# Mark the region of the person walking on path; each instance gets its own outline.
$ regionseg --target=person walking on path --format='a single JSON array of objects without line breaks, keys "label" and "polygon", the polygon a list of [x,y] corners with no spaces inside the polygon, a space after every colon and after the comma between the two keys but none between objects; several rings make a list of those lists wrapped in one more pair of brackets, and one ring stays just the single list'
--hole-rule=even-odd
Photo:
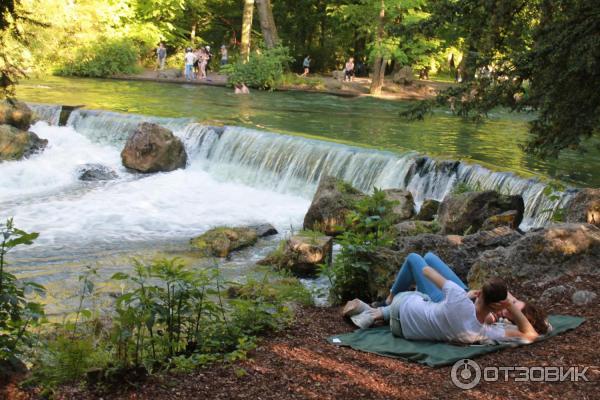
[{"label": "person walking on path", "polygon": [[308,76],[310,68],[311,59],[309,55],[308,55],[304,58],[303,63],[303,65],[304,71],[302,75],[300,75],[305,77]]},{"label": "person walking on path", "polygon": [[204,48],[201,48],[200,50],[198,64],[199,62],[199,79],[206,79],[207,76],[206,71],[207,63],[208,65],[209,56],[207,52]]},{"label": "person walking on path", "polygon": [[193,67],[195,60],[196,62],[196,57],[193,52],[191,48],[187,48],[186,53],[184,57],[185,65],[185,77],[186,81],[190,81],[194,79],[195,79],[193,71]]},{"label": "person walking on path", "polygon": [[227,64],[228,62],[228,51],[226,46],[225,45],[221,45],[220,52],[221,56],[220,65],[223,66]]},{"label": "person walking on path", "polygon": [[350,83],[353,79],[354,73],[354,58],[350,57],[348,61],[346,62],[344,70],[344,81],[350,81]]},{"label": "person walking on path", "polygon": [[156,50],[157,58],[157,66],[159,70],[164,70],[167,53],[163,43],[161,42]]}]

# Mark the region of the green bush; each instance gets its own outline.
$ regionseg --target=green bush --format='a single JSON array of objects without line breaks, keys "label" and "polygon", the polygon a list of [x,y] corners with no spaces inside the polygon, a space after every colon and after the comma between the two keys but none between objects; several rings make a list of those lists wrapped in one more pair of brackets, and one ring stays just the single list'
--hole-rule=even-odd
[{"label": "green bush", "polygon": [[5,256],[10,250],[19,245],[30,245],[38,237],[38,233],[27,233],[14,227],[12,219],[8,219],[5,224],[0,224],[0,232],[2,241],[0,245],[0,361],[13,361],[19,358],[25,349],[33,344],[35,338],[30,329],[43,321],[44,315],[43,305],[30,301],[26,296],[26,291],[31,290],[40,294],[44,294],[44,288],[32,282],[19,282],[14,275],[9,273],[5,270],[6,262]]},{"label": "green bush", "polygon": [[274,89],[282,78],[287,65],[291,60],[286,47],[279,47],[271,49],[262,50],[251,55],[247,63],[237,62],[223,67],[222,71],[228,75],[228,84],[232,86],[243,83],[247,86],[263,90]]},{"label": "green bush", "polygon": [[397,202],[388,200],[384,192],[376,188],[373,194],[355,202],[353,209],[347,216],[346,229],[342,235],[338,238],[338,242],[341,246],[341,250],[331,265],[321,265],[320,274],[328,278],[331,285],[330,293],[333,303],[339,303],[357,297],[366,299],[371,298],[372,294],[368,292],[368,285],[365,284],[370,278],[373,255],[381,247],[389,246],[392,241],[392,227],[394,220],[392,211]]},{"label": "green bush", "polygon": [[119,74],[130,74],[138,71],[138,64],[140,56],[140,49],[132,39],[124,38],[99,38],[98,40],[87,46],[82,47],[77,50],[72,60],[64,61],[62,65],[55,71],[57,75],[91,77],[106,77]]}]

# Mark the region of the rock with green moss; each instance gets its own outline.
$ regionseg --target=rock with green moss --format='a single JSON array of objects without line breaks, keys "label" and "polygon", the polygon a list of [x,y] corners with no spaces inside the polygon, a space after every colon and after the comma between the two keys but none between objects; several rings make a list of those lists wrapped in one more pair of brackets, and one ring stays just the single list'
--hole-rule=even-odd
[{"label": "rock with green moss", "polygon": [[333,238],[316,232],[302,232],[280,243],[279,247],[264,259],[257,263],[261,265],[270,265],[278,269],[288,270],[297,275],[302,276],[308,276],[315,275],[320,264],[330,263],[332,255]]},{"label": "rock with green moss", "polygon": [[441,232],[447,234],[461,234],[473,233],[479,231],[484,223],[488,218],[502,213],[508,211],[515,210],[517,213],[515,220],[516,227],[520,224],[523,218],[524,210],[524,205],[523,198],[519,195],[512,196],[501,194],[495,191],[484,191],[482,192],[470,192],[458,194],[452,194],[446,197],[440,205],[438,212],[438,220],[442,228]]},{"label": "rock with green moss", "polygon": [[336,235],[342,233],[344,229],[346,217],[353,207],[354,203],[366,195],[354,188],[349,184],[337,178],[329,176],[324,176],[320,182],[311,204],[304,218],[304,229],[309,230],[320,231],[327,235]]},{"label": "rock with green moss", "polygon": [[397,224],[392,227],[393,230],[396,236],[414,236],[427,233],[439,233],[440,227],[438,223],[434,221],[424,221],[412,220],[410,221],[404,221]]},{"label": "rock with green moss", "polygon": [[43,150],[46,146],[48,142],[46,139],[41,139],[34,133],[21,130],[9,125],[0,125],[0,161],[11,161],[20,160]]},{"label": "rock with green moss", "polygon": [[600,227],[600,189],[585,188],[579,191],[569,202],[565,208],[565,222],[580,222],[592,224]]},{"label": "rock with green moss", "polygon": [[233,251],[241,249],[255,244],[258,239],[258,235],[256,229],[249,227],[216,227],[195,238],[190,241],[193,248],[202,251],[206,256],[227,257]]},{"label": "rock with green moss", "polygon": [[394,201],[396,204],[393,206],[392,211],[393,217],[396,222],[407,220],[413,217],[415,213],[415,205],[414,200],[412,195],[409,191],[402,189],[386,189],[382,192],[384,192],[387,200]]},{"label": "rock with green moss", "polygon": [[432,199],[428,199],[423,202],[419,211],[415,218],[416,219],[422,221],[433,221],[438,212],[440,202],[436,200]]},{"label": "rock with green moss", "polygon": [[0,102],[0,125],[6,124],[25,131],[29,129],[32,121],[33,112],[25,103],[17,101],[9,102],[11,101]]}]

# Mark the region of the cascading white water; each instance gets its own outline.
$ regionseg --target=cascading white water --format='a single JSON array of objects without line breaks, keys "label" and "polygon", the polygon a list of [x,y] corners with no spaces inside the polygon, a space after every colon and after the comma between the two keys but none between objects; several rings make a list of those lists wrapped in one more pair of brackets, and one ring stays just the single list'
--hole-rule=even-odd
[{"label": "cascading white water", "polygon": [[[370,191],[374,188],[405,188],[410,190],[418,203],[430,198],[441,200],[459,182],[506,193],[523,195],[526,207],[523,228],[545,224],[550,214],[544,211],[565,203],[571,194],[567,193],[559,200],[552,202],[542,195],[545,186],[538,182],[517,177],[510,173],[494,172],[480,166],[451,161],[439,161],[413,153],[398,154],[237,127],[215,128],[195,123],[188,119],[158,118],[99,111],[75,110],[70,116],[67,127],[49,126],[42,122],[33,127],[34,131],[50,141],[46,151],[25,161],[0,164],[0,203],[7,215],[16,215],[24,228],[32,227],[45,233],[38,243],[59,243],[76,238],[82,242],[109,243],[122,240],[140,241],[190,236],[215,225],[267,221],[280,226],[299,225],[319,181],[323,175],[332,175],[345,180],[361,190]],[[184,141],[189,156],[188,169],[148,176],[130,174],[120,164],[119,152],[125,139],[141,121],[152,121],[170,128]],[[103,164],[117,171],[119,179],[100,183],[84,183],[77,180],[76,170],[78,165],[91,162]],[[37,115],[47,115],[49,120],[60,113],[60,108],[37,105],[35,111]]]},{"label": "cascading white water", "polygon": [[69,125],[100,142],[121,143],[140,121],[145,120],[160,123],[173,130],[185,142],[191,159],[212,176],[221,181],[236,182],[278,192],[296,194],[310,199],[322,175],[332,175],[349,182],[358,189],[368,192],[375,188],[404,188],[411,191],[418,205],[425,199],[442,200],[459,182],[483,189],[493,189],[508,194],[521,194],[525,202],[525,215],[522,228],[528,228],[545,224],[551,215],[549,211],[566,204],[573,193],[565,192],[559,200],[549,200],[543,193],[545,185],[536,180],[520,178],[509,172],[494,172],[478,165],[471,165],[455,161],[439,161],[410,152],[402,155],[380,151],[238,127],[214,128],[194,123],[187,119],[151,118],[135,115],[125,115],[108,112],[77,110],[70,116]]},{"label": "cascading white water", "polygon": [[29,103],[28,105],[33,112],[36,119],[40,120],[45,121],[52,125],[58,125],[61,111],[62,107],[58,105],[37,104]]},{"label": "cascading white water", "polygon": [[[42,249],[45,255],[101,249],[117,248],[129,242],[151,242],[169,240],[184,240],[217,225],[239,225],[268,222],[283,230],[300,225],[310,200],[289,194],[279,193],[230,182],[219,182],[192,160],[188,168],[171,172],[146,175],[128,173],[121,165],[119,146],[106,143],[96,143],[78,132],[72,126],[64,127],[49,126],[44,122],[38,122],[30,129],[50,142],[43,153],[18,162],[0,163],[0,208],[4,217],[13,216],[20,229],[41,231],[39,239],[26,251]],[[83,182],[78,179],[77,168],[83,163],[99,163],[116,171],[119,176],[116,180],[100,182]]]}]

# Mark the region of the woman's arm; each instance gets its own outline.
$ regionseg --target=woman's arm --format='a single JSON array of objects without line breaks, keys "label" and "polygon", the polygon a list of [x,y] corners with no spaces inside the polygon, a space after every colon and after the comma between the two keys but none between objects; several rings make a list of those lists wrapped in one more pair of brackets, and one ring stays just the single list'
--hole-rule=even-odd
[{"label": "woman's arm", "polygon": [[426,265],[423,269],[423,275],[432,282],[441,290],[447,280],[433,268]]},{"label": "woman's arm", "polygon": [[506,330],[506,337],[520,337],[532,341],[536,339],[539,335],[529,321],[524,315],[521,310],[518,306],[516,300],[513,296],[509,294],[508,299],[508,304],[507,308],[513,316],[513,322],[517,325],[518,331],[514,331]]}]

